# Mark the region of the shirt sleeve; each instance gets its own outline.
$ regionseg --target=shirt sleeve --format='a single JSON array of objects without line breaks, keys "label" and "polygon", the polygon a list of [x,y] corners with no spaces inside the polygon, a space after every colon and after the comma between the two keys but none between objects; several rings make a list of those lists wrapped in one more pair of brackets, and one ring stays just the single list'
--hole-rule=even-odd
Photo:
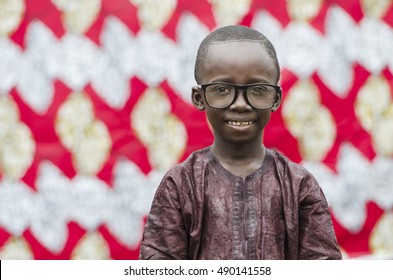
[{"label": "shirt sleeve", "polygon": [[139,258],[143,260],[152,259],[160,260],[167,259],[188,259],[188,241],[182,216],[178,192],[176,185],[171,177],[165,176],[158,188],[153,201],[150,212],[147,219],[141,244],[140,253]]},{"label": "shirt sleeve", "polygon": [[299,217],[299,259],[343,259],[339,249],[332,223],[330,214],[327,202],[322,190],[316,181],[311,187],[303,199],[300,200]]}]

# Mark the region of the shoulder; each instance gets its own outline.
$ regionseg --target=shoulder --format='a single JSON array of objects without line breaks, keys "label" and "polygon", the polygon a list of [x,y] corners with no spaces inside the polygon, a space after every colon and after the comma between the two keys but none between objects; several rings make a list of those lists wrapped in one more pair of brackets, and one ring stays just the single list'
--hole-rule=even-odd
[{"label": "shoulder", "polygon": [[306,168],[299,164],[294,162],[284,155],[277,151],[269,149],[267,149],[267,153],[270,154],[270,155],[276,166],[276,167],[284,172],[288,172],[293,174],[294,175],[303,177],[304,176],[309,176],[313,177],[312,175]]},{"label": "shoulder", "polygon": [[188,181],[190,184],[190,180],[193,181],[202,175],[208,168],[209,164],[212,160],[211,152],[209,147],[203,149],[195,151],[184,161],[177,164],[170,169],[163,177],[163,181],[171,181],[178,185],[184,185],[184,181]]},{"label": "shoulder", "polygon": [[272,165],[275,170],[274,170],[283,182],[288,186],[299,192],[306,193],[319,189],[319,185],[317,181],[313,175],[306,168],[300,164],[294,162],[287,157],[283,155],[277,151],[268,149],[268,153],[271,157]]}]

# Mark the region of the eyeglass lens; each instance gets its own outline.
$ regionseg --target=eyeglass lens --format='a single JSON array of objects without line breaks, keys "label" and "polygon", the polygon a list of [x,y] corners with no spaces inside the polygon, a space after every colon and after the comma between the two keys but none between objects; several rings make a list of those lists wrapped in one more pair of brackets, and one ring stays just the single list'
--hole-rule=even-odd
[{"label": "eyeglass lens", "polygon": [[[231,85],[225,84],[214,84],[206,86],[205,93],[208,104],[212,107],[217,108],[224,108],[229,106],[233,102],[236,95],[236,87]],[[273,86],[267,85],[254,85],[245,87],[248,101],[252,107],[259,109],[266,109],[270,107],[274,104],[276,97],[276,90]]]}]

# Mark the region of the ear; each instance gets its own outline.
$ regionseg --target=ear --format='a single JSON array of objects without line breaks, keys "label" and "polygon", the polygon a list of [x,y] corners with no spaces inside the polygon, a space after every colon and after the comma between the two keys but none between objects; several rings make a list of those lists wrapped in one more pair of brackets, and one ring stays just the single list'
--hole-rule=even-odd
[{"label": "ear", "polygon": [[279,107],[281,103],[282,99],[282,94],[281,89],[277,94],[277,98],[275,103],[273,105],[271,109],[273,113],[274,112],[279,108]]},{"label": "ear", "polygon": [[202,89],[196,86],[195,85],[192,89],[192,102],[195,107],[199,110],[201,111],[205,110],[205,106],[203,97],[202,93]]}]

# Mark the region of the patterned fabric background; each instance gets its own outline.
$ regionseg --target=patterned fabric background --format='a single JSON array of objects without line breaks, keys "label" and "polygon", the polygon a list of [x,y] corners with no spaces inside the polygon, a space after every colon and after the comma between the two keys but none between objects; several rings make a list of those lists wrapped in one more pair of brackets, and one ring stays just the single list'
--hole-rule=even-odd
[{"label": "patterned fabric background", "polygon": [[216,27],[231,24],[243,24],[261,31],[270,38],[276,47],[282,69],[281,85],[284,91],[284,102],[265,131],[265,146],[279,150],[293,160],[304,164],[319,180],[328,198],[339,243],[345,256],[349,258],[368,255],[393,257],[393,0],[259,0],[0,0],[0,259],[137,259],[144,223],[156,188],[164,172],[195,150],[210,145],[213,138],[203,113],[194,109],[190,102],[191,87],[196,84],[193,78],[193,65],[197,48],[201,40]]}]

